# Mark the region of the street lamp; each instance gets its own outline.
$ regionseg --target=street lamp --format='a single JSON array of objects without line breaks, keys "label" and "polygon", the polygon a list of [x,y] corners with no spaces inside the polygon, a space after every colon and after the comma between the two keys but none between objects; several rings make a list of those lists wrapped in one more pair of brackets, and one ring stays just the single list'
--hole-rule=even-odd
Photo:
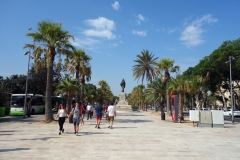
[{"label": "street lamp", "polygon": [[24,108],[23,118],[25,118],[26,114],[26,110],[27,100],[27,92],[28,84],[29,70],[30,56],[31,54],[30,50],[28,51],[23,55],[27,55],[28,54],[29,55],[28,64],[27,76],[26,81],[25,95]]},{"label": "street lamp", "polygon": [[232,87],[232,77],[231,68],[231,64],[232,60],[236,60],[235,59],[233,56],[229,56],[229,61],[226,62],[227,64],[229,62],[230,66],[229,64],[230,68],[230,89],[231,103],[231,108],[232,114],[231,112],[232,116],[232,123],[234,123],[234,117],[233,106],[233,102]]}]

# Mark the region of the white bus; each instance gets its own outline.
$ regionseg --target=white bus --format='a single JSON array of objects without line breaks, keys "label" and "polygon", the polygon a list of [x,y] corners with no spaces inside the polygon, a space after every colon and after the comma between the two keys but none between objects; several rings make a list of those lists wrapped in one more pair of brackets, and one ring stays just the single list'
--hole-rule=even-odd
[{"label": "white bus", "polygon": [[[31,104],[31,114],[35,114],[44,113],[45,111],[45,107],[44,96],[39,94],[34,94],[36,95],[31,94],[27,94],[27,101],[26,110],[25,114],[27,114],[27,107],[30,100],[32,99]],[[10,115],[23,115],[24,113],[24,108],[25,94],[12,94],[10,110]]]}]

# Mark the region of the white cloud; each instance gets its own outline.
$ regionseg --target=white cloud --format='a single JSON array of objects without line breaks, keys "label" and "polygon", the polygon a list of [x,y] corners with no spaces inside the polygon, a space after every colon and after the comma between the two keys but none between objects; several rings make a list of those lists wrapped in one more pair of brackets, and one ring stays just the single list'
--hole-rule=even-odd
[{"label": "white cloud", "polygon": [[144,21],[145,21],[145,17],[144,17],[140,14],[139,13],[138,18],[139,20]]},{"label": "white cloud", "polygon": [[89,29],[91,30],[86,30],[82,32],[84,35],[91,37],[91,36],[94,37],[106,38],[110,40],[110,39],[114,39],[117,37],[109,30],[93,30]]},{"label": "white cloud", "polygon": [[70,42],[72,43],[71,44],[78,47],[83,48],[95,45],[100,43],[100,41],[90,38],[85,38],[81,39],[79,38],[75,38],[75,40]]},{"label": "white cloud", "polygon": [[140,14],[138,14],[137,19],[138,20],[136,20],[138,25],[142,24],[141,23],[141,22],[145,22],[147,19],[143,16]]},{"label": "white cloud", "polygon": [[112,5],[112,6],[114,10],[118,10],[120,6],[119,2],[117,1],[115,1]]},{"label": "white cloud", "polygon": [[215,17],[214,19],[210,14],[206,15],[205,15],[201,18],[197,19],[191,23],[189,24],[185,22],[184,25],[185,27],[182,33],[181,32],[180,40],[182,40],[185,45],[189,47],[194,47],[199,45],[203,43],[204,42],[204,38],[203,40],[202,35],[204,31],[202,26],[205,24],[212,24],[218,21]]},{"label": "white cloud", "polygon": [[147,31],[139,31],[133,30],[132,32],[134,35],[145,36],[147,35]]},{"label": "white cloud", "polygon": [[169,29],[168,32],[170,34],[178,30],[179,29],[175,28],[173,29]]},{"label": "white cloud", "polygon": [[102,17],[97,18],[99,19],[93,19],[85,20],[85,23],[90,26],[97,29],[104,29],[111,30],[115,30],[115,25],[114,21],[110,20],[106,19],[108,18]]},{"label": "white cloud", "polygon": [[90,36],[97,37],[110,39],[114,39],[116,38],[116,34],[115,36],[112,31],[115,30],[115,25],[114,21],[108,19],[104,17],[100,17],[97,19],[93,19],[85,20],[84,22],[88,25],[92,27],[94,29],[88,29],[83,31],[82,33],[86,36],[92,37]]}]

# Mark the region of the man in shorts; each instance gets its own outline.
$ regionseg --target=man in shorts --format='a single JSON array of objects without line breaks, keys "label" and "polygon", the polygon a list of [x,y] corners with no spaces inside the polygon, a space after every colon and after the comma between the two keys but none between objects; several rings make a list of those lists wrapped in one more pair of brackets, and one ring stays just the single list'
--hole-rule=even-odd
[{"label": "man in shorts", "polygon": [[69,118],[72,114],[73,115],[73,119],[74,129],[74,134],[78,135],[79,125],[82,114],[81,113],[81,108],[80,110],[79,105],[80,104],[76,103],[75,108],[72,109],[69,115]]},{"label": "man in shorts", "polygon": [[109,126],[107,127],[112,129],[113,127],[112,128],[113,125],[114,117],[116,117],[116,107],[117,106],[113,105],[113,103],[111,103],[107,110],[108,116]]},{"label": "man in shorts", "polygon": [[104,110],[101,104],[98,103],[96,107],[95,108],[96,123],[95,129],[96,128],[100,129],[100,124],[101,120]]}]

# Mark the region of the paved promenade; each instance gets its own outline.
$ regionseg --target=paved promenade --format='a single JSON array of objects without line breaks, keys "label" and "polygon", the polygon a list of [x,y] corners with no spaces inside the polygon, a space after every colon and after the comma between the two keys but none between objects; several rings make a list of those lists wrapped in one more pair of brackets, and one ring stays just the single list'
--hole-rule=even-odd
[{"label": "paved promenade", "polygon": [[53,159],[72,160],[84,159],[123,160],[173,160],[177,159],[184,160],[228,160],[240,158],[240,123],[232,125],[228,121],[224,128],[200,128],[178,123],[172,123],[168,121],[161,121],[159,116],[151,115],[152,111],[144,112],[118,111],[116,119],[113,129],[107,129],[108,125],[105,119],[102,122],[101,129],[95,129],[95,119],[85,120],[85,125],[80,127],[80,135],[76,137],[73,133],[73,125],[68,123],[68,119],[64,126],[65,131],[62,135],[58,135],[58,123],[54,122],[47,124],[40,122],[44,117],[44,115],[35,115],[30,118],[23,119],[19,117],[15,118],[4,117],[0,118],[0,160],[8,160],[12,159],[17,160],[44,159],[55,160]]}]

